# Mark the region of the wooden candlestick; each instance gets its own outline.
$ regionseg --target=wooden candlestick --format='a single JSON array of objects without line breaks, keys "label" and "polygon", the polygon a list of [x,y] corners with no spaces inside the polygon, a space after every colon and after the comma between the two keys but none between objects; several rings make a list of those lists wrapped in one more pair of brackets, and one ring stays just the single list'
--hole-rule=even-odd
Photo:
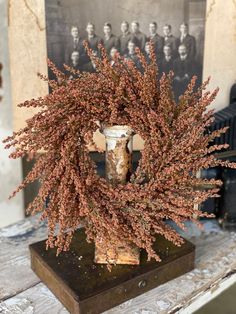
[{"label": "wooden candlestick", "polygon": [[[105,135],[106,143],[106,158],[105,162],[106,168],[106,179],[113,185],[120,184],[125,184],[129,180],[132,170],[132,152],[133,136],[133,132],[131,128],[127,126],[115,125],[117,126],[107,127],[103,129],[103,134]],[[124,243],[118,243],[115,250],[111,247],[103,242],[101,238],[96,240],[95,247],[95,262],[99,264],[107,264],[108,262],[112,264],[126,264],[135,265],[139,264],[140,260],[140,252],[139,248],[132,244],[129,244],[129,247],[124,247]]]}]

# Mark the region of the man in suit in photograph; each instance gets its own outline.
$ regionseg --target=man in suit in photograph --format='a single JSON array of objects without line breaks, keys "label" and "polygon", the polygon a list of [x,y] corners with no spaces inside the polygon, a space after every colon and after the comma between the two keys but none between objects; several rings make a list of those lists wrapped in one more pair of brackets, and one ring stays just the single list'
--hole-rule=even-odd
[{"label": "man in suit in photograph", "polygon": [[128,43],[128,48],[127,46],[128,52],[125,56],[124,56],[126,60],[130,60],[134,62],[135,66],[140,70],[142,69],[140,61],[135,50],[136,46],[137,48],[137,44],[132,38]]},{"label": "man in suit in photograph", "polygon": [[111,24],[106,22],[104,25],[103,29],[104,35],[103,43],[107,53],[109,56],[112,47],[118,48],[118,41],[117,37],[113,34],[112,33],[112,28]]},{"label": "man in suit in photograph", "polygon": [[[81,64],[80,55],[79,51],[76,50],[72,52],[70,60],[70,67],[77,71],[80,71],[81,69]],[[74,74],[75,73],[70,73],[70,75],[69,79],[78,78],[79,76],[79,74],[78,73]]]},{"label": "man in suit in photograph", "polygon": [[187,23],[182,23],[180,26],[180,31],[181,35],[180,36],[177,40],[177,47],[181,46],[179,45],[184,45],[187,49],[188,57],[192,59],[194,59],[196,54],[196,41],[195,37],[189,34],[189,30],[188,25]]},{"label": "man in suit in photograph", "polygon": [[131,37],[136,43],[137,41],[137,46],[139,47],[142,52],[144,52],[145,46],[145,42],[146,44],[147,39],[146,35],[140,31],[140,26],[138,22],[137,21],[133,21],[131,24],[131,31],[132,37]]},{"label": "man in suit in photograph", "polygon": [[152,63],[151,62],[150,47],[150,42],[147,41],[145,45],[145,53],[144,51],[145,58],[148,64]]},{"label": "man in suit in photograph", "polygon": [[110,56],[110,62],[111,66],[114,66],[115,62],[115,57],[117,53],[119,53],[117,48],[113,47],[112,47],[110,51],[109,58]]},{"label": "man in suit in photograph", "polygon": [[[83,63],[80,67],[80,71],[83,72],[95,73],[96,71],[96,65],[93,60],[89,59],[87,62],[83,62]],[[99,54],[97,50],[93,50],[92,52],[93,56],[98,57]]]},{"label": "man in suit in photograph", "polygon": [[[152,60],[151,58],[150,47],[150,43],[148,40],[145,45],[145,52],[144,54],[147,64],[151,64]],[[158,72],[159,74],[160,63],[159,61],[161,60],[156,60],[156,61]],[[145,72],[144,71],[141,66],[141,72]]]},{"label": "man in suit in photograph", "polygon": [[173,64],[174,60],[172,50],[170,45],[164,45],[163,50],[163,57],[160,63],[160,66],[159,71],[161,75],[164,71],[164,73],[169,73],[172,69],[173,71]]},{"label": "man in suit in photograph", "polygon": [[149,25],[149,30],[150,36],[148,37],[148,41],[150,41],[153,43],[154,47],[158,62],[160,61],[163,54],[164,38],[157,33],[157,29],[158,27],[156,22],[151,22]]},{"label": "man in suit in photograph", "polygon": [[129,23],[127,21],[123,21],[121,24],[121,34],[122,35],[118,36],[119,50],[121,55],[124,55],[128,53],[127,49],[128,43],[132,36],[129,30]]},{"label": "man in suit in photograph", "polygon": [[177,38],[173,36],[172,32],[172,28],[170,24],[165,24],[163,27],[164,41],[164,45],[170,47],[172,52],[172,55],[177,57],[178,54],[177,49]]},{"label": "man in suit in photograph", "polygon": [[85,51],[84,50],[83,41],[81,37],[79,35],[79,30],[78,26],[74,25],[71,28],[71,37],[66,44],[65,55],[65,64],[69,64],[71,60],[71,55],[73,51],[78,51],[80,55],[84,55]]},{"label": "man in suit in photograph", "polygon": [[189,57],[187,48],[185,45],[181,44],[178,49],[179,57],[175,59],[173,63],[174,79],[173,84],[174,82],[174,88],[175,94],[177,98],[181,95],[183,94],[187,87],[187,86],[191,79],[194,74],[196,74],[196,66],[195,61],[191,58]]},{"label": "man in suit in photograph", "polygon": [[95,30],[95,25],[90,22],[87,25],[86,29],[87,33],[87,37],[86,39],[88,42],[89,48],[93,50],[99,52],[98,45],[102,43],[102,39],[98,36],[96,35]]}]

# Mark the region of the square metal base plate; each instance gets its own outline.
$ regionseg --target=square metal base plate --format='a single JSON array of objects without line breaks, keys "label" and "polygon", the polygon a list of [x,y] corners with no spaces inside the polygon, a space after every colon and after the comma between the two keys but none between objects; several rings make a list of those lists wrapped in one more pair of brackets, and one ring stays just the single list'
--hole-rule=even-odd
[{"label": "square metal base plate", "polygon": [[64,305],[70,313],[91,314],[100,313],[139,295],[187,272],[191,271],[194,267],[194,262],[195,248],[193,244],[187,241],[180,247],[174,245],[160,236],[157,237],[154,247],[155,251],[159,254],[162,259],[159,263],[154,260],[147,262],[147,253],[142,249],[140,256],[140,265],[121,265],[113,266],[111,272],[108,270],[106,265],[94,264],[94,244],[88,243],[83,228],[76,232],[72,241],[70,251],[62,253],[56,258],[56,249],[45,250],[45,240],[30,245],[31,259],[31,267],[38,276]]}]

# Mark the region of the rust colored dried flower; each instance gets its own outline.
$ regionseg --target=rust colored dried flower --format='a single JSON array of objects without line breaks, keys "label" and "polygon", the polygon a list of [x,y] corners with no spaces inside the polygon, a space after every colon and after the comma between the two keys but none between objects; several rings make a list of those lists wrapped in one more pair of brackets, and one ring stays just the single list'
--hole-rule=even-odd
[{"label": "rust colored dried flower", "polygon": [[[236,168],[236,164],[216,159],[213,153],[228,145],[208,146],[212,140],[226,131],[226,129],[215,131],[210,134],[204,131],[213,122],[213,111],[205,110],[216,96],[218,90],[211,92],[205,92],[209,79],[199,89],[194,89],[196,77],[193,77],[186,91],[177,104],[174,99],[172,88],[172,73],[164,75],[158,80],[157,66],[152,46],[151,51],[152,56],[150,64],[146,63],[142,54],[138,52],[143,71],[139,71],[132,62],[126,60],[117,54],[113,65],[111,65],[103,47],[101,47],[101,59],[95,57],[85,44],[90,57],[96,65],[97,73],[84,73],[76,72],[78,78],[70,80],[49,61],[49,65],[56,76],[58,80],[48,82],[52,89],[52,93],[44,97],[23,102],[19,107],[35,107],[41,110],[27,121],[26,127],[16,132],[5,140],[6,148],[15,147],[14,152],[10,154],[10,158],[17,158],[43,151],[32,170],[13,195],[38,178],[42,184],[37,196],[27,210],[32,213],[42,211],[41,219],[47,219],[49,231],[47,243],[48,247],[57,247],[58,254],[63,250],[68,250],[74,232],[80,224],[84,225],[88,240],[93,241],[98,237],[109,243],[119,241],[129,241],[146,250],[149,258],[160,260],[152,246],[156,234],[160,234],[177,245],[181,245],[183,241],[180,236],[166,221],[171,220],[184,229],[184,222],[189,219],[198,223],[197,217],[208,216],[193,206],[217,195],[221,181],[196,178],[198,170],[220,165]],[[130,126],[145,142],[138,168],[126,185],[112,186],[97,174],[95,163],[90,159],[88,145],[92,140],[93,134],[98,128],[98,121],[102,124],[110,125],[117,124]],[[201,188],[206,182],[213,187],[207,190]],[[75,74],[73,69],[66,67],[69,72]],[[47,208],[44,204],[49,199]]]}]

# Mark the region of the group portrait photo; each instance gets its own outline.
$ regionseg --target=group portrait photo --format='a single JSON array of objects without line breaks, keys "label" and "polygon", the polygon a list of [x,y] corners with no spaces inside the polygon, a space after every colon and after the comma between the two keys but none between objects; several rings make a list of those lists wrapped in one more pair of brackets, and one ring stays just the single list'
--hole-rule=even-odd
[{"label": "group portrait photo", "polygon": [[70,0],[47,0],[46,3],[47,45],[48,57],[61,71],[65,71],[63,63],[81,72],[96,72],[96,65],[90,59],[84,46],[85,40],[95,56],[100,57],[99,44],[103,45],[112,65],[117,52],[127,60],[132,60],[137,68],[142,72],[142,66],[138,57],[136,46],[144,54],[146,61],[150,62],[150,44],[152,44],[155,52],[159,75],[173,71],[173,86],[176,99],[184,92],[193,75],[198,76],[197,85],[202,83],[202,75],[204,44],[205,14],[206,0],[162,0],[141,2],[132,0],[116,2],[111,0],[102,0],[103,4],[102,9],[99,0],[80,1]]}]

